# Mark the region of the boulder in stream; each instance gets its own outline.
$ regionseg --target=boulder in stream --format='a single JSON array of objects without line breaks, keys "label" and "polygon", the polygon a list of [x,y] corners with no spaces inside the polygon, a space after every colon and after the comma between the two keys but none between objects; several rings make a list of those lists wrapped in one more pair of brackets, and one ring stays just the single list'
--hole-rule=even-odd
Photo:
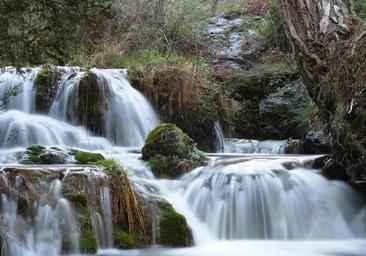
[{"label": "boulder in stream", "polygon": [[205,165],[206,157],[204,153],[196,148],[196,143],[186,134],[174,124],[161,124],[150,133],[142,150],[142,160],[148,160],[154,174],[158,177],[163,178],[175,178],[199,166]]}]

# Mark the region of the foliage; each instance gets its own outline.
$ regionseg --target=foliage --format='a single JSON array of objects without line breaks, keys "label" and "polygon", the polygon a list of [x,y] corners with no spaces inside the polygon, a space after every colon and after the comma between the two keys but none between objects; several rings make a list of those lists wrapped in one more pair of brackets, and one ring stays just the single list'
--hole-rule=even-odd
[{"label": "foliage", "polygon": [[280,9],[280,5],[279,0],[268,0],[268,10],[262,21],[258,23],[260,35],[261,35],[261,40],[264,47],[269,48],[276,48],[286,52],[290,51],[289,45],[286,38],[285,29],[281,18]]},{"label": "foliage", "polygon": [[113,238],[114,236],[114,246],[117,248],[123,249],[127,249],[136,248],[137,242],[135,237],[127,232],[123,231],[125,230],[117,229],[116,229],[115,228]]},{"label": "foliage", "polygon": [[108,20],[113,15],[112,0],[103,1],[99,0],[72,1],[64,0],[2,0],[0,3],[0,22],[2,25],[0,29],[2,39],[0,42],[0,63],[3,65],[24,65],[31,64],[35,65],[45,63],[64,64],[69,56],[69,50],[87,38],[90,43],[96,43],[104,36],[109,27]]},{"label": "foliage", "polygon": [[356,13],[363,19],[366,19],[366,1],[364,0],[354,0],[354,4]]}]

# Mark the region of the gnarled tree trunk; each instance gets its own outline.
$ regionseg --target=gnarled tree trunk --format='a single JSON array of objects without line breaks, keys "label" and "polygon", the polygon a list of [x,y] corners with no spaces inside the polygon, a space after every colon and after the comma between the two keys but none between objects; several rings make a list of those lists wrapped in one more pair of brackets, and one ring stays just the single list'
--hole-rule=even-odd
[{"label": "gnarled tree trunk", "polygon": [[366,158],[366,142],[365,138],[366,132],[366,27],[356,16],[353,10],[353,0],[281,0],[281,7],[287,35],[293,46],[303,80],[311,96],[318,106],[320,118],[327,126],[327,131],[331,134],[334,158],[345,167],[365,162]]}]

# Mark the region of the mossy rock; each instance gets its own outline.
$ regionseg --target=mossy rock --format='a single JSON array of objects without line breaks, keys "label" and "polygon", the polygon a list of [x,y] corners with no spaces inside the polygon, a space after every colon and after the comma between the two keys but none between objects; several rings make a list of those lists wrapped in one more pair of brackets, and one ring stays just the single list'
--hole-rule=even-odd
[{"label": "mossy rock", "polygon": [[22,164],[33,165],[38,164],[36,165],[51,164],[63,164],[67,163],[68,159],[68,154],[60,150],[48,149],[44,146],[35,144],[27,148],[26,152],[25,152],[22,160],[21,161]]},{"label": "mossy rock", "polygon": [[184,216],[176,212],[169,202],[163,201],[158,202],[158,206],[161,212],[160,220],[159,225],[159,234],[158,243],[162,245],[169,246],[176,246],[180,247],[185,246],[191,246],[193,243],[192,233],[188,225]]},{"label": "mossy rock", "polygon": [[201,165],[205,164],[206,159],[205,154],[197,149],[194,141],[174,124],[161,124],[150,133],[142,150],[142,160],[148,160],[153,171],[159,178],[175,178]]},{"label": "mossy rock", "polygon": [[75,161],[76,159],[77,164],[93,164],[97,162],[105,159],[102,154],[76,150],[75,152],[74,150]]},{"label": "mossy rock", "polygon": [[118,229],[118,228],[114,230],[113,238],[114,236],[114,247],[118,248],[119,249],[129,249],[136,248],[137,246],[137,241],[136,237],[121,229]]}]

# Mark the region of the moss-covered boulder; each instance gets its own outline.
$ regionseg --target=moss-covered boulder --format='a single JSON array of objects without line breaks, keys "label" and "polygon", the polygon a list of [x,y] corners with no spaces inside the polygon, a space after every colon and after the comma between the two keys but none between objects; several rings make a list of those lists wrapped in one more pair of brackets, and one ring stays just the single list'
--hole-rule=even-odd
[{"label": "moss-covered boulder", "polygon": [[192,246],[193,242],[192,233],[190,229],[184,216],[176,212],[172,206],[168,202],[164,201],[158,201],[158,207],[160,211],[159,232],[158,243],[162,245],[179,247],[186,246]]},{"label": "moss-covered boulder", "polygon": [[162,178],[175,178],[197,167],[205,164],[206,158],[203,152],[198,150],[194,141],[174,124],[161,124],[150,133],[142,150],[142,159],[148,161],[155,175]]},{"label": "moss-covered boulder", "polygon": [[22,164],[35,165],[33,164],[41,165],[60,164],[64,164],[69,163],[69,159],[70,155],[66,152],[60,149],[52,147],[53,148],[47,148],[41,145],[39,145],[35,144],[27,148],[27,149],[22,157],[21,162]]}]

